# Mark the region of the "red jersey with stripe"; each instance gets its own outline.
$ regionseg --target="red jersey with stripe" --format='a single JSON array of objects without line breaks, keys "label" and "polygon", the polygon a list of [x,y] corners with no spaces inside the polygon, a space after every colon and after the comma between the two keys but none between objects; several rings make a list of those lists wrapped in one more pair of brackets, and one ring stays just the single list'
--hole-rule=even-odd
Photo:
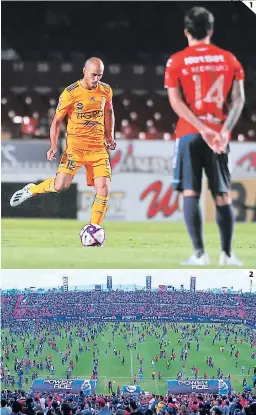
[{"label": "red jersey with stripe", "polygon": [[[244,72],[241,64],[232,53],[216,46],[212,44],[197,44],[199,45],[187,47],[183,50],[172,55],[167,62],[165,73],[164,84],[165,88],[171,88],[180,87],[184,100],[187,105],[192,111],[204,124],[217,131],[220,131],[227,116],[227,98],[231,89],[234,80],[244,80]],[[179,118],[176,128],[176,137],[178,138],[188,134],[198,132],[192,125],[182,118]]]}]

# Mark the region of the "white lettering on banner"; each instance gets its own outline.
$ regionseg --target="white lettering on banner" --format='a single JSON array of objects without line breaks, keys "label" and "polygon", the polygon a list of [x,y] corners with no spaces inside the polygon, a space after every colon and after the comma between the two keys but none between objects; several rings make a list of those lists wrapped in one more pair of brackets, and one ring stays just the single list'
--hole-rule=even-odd
[{"label": "white lettering on banner", "polygon": [[[158,140],[154,141],[144,141],[134,140],[132,141],[117,141],[117,149],[111,153],[111,162],[114,179],[117,174],[134,173],[157,174],[159,178],[168,176],[171,181],[172,175],[172,160],[174,153],[175,145],[175,141],[167,142]],[[57,163],[47,161],[45,155],[48,148],[48,141],[40,140],[40,142],[36,140],[26,140],[21,144],[20,140],[12,140],[12,144],[8,144],[2,143],[2,176],[3,180],[16,182],[18,173],[20,177],[29,177],[23,181],[29,181],[39,179],[45,179],[56,172]],[[231,152],[233,177],[240,179],[255,177],[256,169],[256,142],[251,142],[243,143],[231,142],[230,146]],[[75,178],[79,176],[84,176],[85,172],[84,168],[81,168]],[[40,149],[39,154],[35,150],[38,145]],[[32,157],[36,152],[36,159]]]},{"label": "white lettering on banner", "polygon": [[[172,163],[173,143],[167,143],[166,150],[164,152],[154,156],[154,152],[143,151],[141,155],[138,155],[137,151],[138,149],[138,144],[135,140],[134,142],[129,143],[125,146],[119,147],[111,156],[111,164],[113,173],[120,172],[126,172],[157,173],[161,174],[165,173],[170,174],[172,173]],[[144,151],[147,148],[143,146]]]},{"label": "white lettering on banner", "polygon": [[188,380],[186,381],[178,381],[178,385],[183,385],[190,386],[195,389],[198,388],[209,389],[208,385],[208,381],[206,380]]},{"label": "white lettering on banner", "polygon": [[[175,141],[170,142],[156,141],[140,142],[142,141],[134,141],[132,142],[122,142],[118,143],[117,148],[112,154],[112,158],[111,162],[114,175],[119,173],[126,172],[135,173],[133,172],[157,173],[159,178],[168,175],[171,180],[172,172],[172,160],[174,153],[175,145]],[[230,142],[230,148],[232,167],[232,176],[239,179],[248,178],[256,178],[256,143],[246,143]]]},{"label": "white lettering on banner", "polygon": [[9,144],[8,145],[2,146],[1,145],[2,160],[3,162],[3,159],[13,167],[17,164],[17,159],[15,155],[16,149],[15,145]]},{"label": "white lettering on banner", "polygon": [[71,380],[53,380],[49,379],[45,380],[44,379],[44,383],[48,383],[49,384],[55,389],[67,389],[71,390],[72,389],[72,385],[73,381]]},{"label": "white lettering on banner", "polygon": [[[143,141],[117,141],[117,148],[112,154],[112,164],[113,176],[111,184],[111,191],[109,201],[109,206],[106,217],[107,220],[143,221],[183,221],[183,216],[181,203],[182,198],[177,199],[177,194],[171,189],[172,175],[172,160],[176,142],[154,141],[141,142]],[[15,139],[11,144],[3,144],[2,149],[5,153],[3,157],[8,164],[8,168],[2,165],[2,182],[22,182],[26,183],[42,181],[56,172],[51,162],[43,161],[45,157],[44,146],[42,146],[42,162],[36,162],[38,155],[36,151],[37,143],[26,143],[25,155],[21,147],[16,147]],[[253,180],[256,184],[256,143],[245,143],[231,142],[230,147],[233,183],[238,183],[245,179],[251,179],[250,190],[246,192],[248,196],[253,188]],[[94,190],[86,187],[85,182],[85,169],[81,168],[79,172],[74,178],[73,182],[77,184],[78,194],[78,219],[89,222],[91,214],[91,207],[94,200]],[[251,198],[246,197],[245,203],[249,208],[244,220],[251,220],[253,214]],[[206,207],[206,197],[202,196],[202,208]],[[234,201],[237,197],[238,193],[233,193]],[[243,190],[237,187],[241,196]],[[33,152],[37,158],[33,161]],[[16,157],[19,162],[16,166]],[[21,166],[19,160],[23,160]]]},{"label": "white lettering on banner", "polygon": [[213,63],[224,62],[224,56],[222,55],[206,55],[204,56],[192,56],[184,58],[184,61],[186,65],[191,65],[201,63]]},{"label": "white lettering on banner", "polygon": [[1,163],[2,173],[17,173],[19,174],[23,171],[30,171],[35,170],[39,171],[45,169],[49,170],[47,171],[55,170],[56,172],[57,162],[49,163],[46,158],[46,152],[48,148],[49,144],[43,140],[39,141],[35,139],[36,140],[25,140],[21,142],[20,140],[12,140],[11,144],[7,142],[3,142],[1,146]]},{"label": "white lettering on banner", "polygon": [[191,388],[193,391],[194,389],[201,390],[207,390],[209,389],[208,385],[203,384],[193,385],[192,383]]},{"label": "white lettering on banner", "polygon": [[[109,219],[120,220],[125,219],[125,207],[124,209],[125,192],[119,191],[110,191],[109,197],[108,212]],[[95,198],[95,193],[92,191],[84,191],[79,193],[78,203],[80,214],[84,213],[88,218],[91,214],[91,208]]]},{"label": "white lettering on banner", "polygon": [[[108,220],[146,221],[144,220],[159,221],[177,221],[182,220],[182,212],[179,207],[177,194],[172,191],[171,184],[171,178],[168,176],[161,176],[161,180],[159,180],[159,175],[155,174],[129,173],[116,174],[112,181],[109,202],[109,207],[106,216],[107,221]],[[78,201],[78,219],[89,221],[91,213],[91,208],[94,198],[94,192],[86,192],[84,188],[84,182],[83,177],[79,176],[73,180],[78,183],[78,190],[79,194]]]},{"label": "white lettering on banner", "polygon": [[111,321],[115,321],[116,320],[116,316],[104,316],[103,315],[102,320]]}]

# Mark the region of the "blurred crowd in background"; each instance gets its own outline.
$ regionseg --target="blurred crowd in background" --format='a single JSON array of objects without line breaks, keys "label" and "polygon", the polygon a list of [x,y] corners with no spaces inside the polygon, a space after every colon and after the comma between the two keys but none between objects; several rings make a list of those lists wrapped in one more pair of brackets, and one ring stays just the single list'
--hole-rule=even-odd
[{"label": "blurred crowd in background", "polygon": [[[185,10],[201,2],[162,2],[149,2],[146,7],[143,2],[88,2],[84,3],[76,2],[64,2],[60,7],[58,2],[24,3],[7,3],[2,4],[2,96],[1,100],[2,112],[2,139],[49,138],[49,129],[61,90],[81,77],[84,60],[91,56],[100,57],[105,62],[106,73],[102,81],[111,83],[114,93],[114,107],[116,114],[116,139],[129,139],[152,140],[158,139],[170,140],[175,138],[174,132],[176,117],[169,105],[166,92],[163,87],[164,67],[169,56],[186,46],[186,40],[183,34],[183,18]],[[241,62],[245,69],[246,104],[241,118],[233,133],[233,140],[246,141],[254,141],[256,137],[256,56],[254,52],[252,40],[256,38],[255,15],[240,2],[208,2],[207,6],[215,16],[216,22],[213,42],[233,52]],[[15,82],[24,70],[24,83]],[[51,67],[56,68],[56,80],[52,80]],[[34,63],[34,68],[26,69],[27,62]],[[65,136],[65,123],[61,128],[61,137]],[[43,82],[33,81],[37,74]],[[14,76],[8,77],[12,71]]]},{"label": "blurred crowd in background", "polygon": [[155,316],[156,318],[165,316],[174,321],[180,318],[206,317],[211,318],[217,318],[221,317],[240,320],[255,323],[256,319],[256,296],[248,294],[218,294],[200,291],[195,293],[185,292],[154,292],[138,291],[128,292],[112,291],[108,292],[88,291],[70,292],[51,292],[43,294],[38,294],[2,295],[1,299],[2,305],[2,322],[4,326],[19,319],[59,318],[63,317],[76,318],[83,316],[84,320],[89,319],[125,315],[132,316],[143,315],[143,318]]}]

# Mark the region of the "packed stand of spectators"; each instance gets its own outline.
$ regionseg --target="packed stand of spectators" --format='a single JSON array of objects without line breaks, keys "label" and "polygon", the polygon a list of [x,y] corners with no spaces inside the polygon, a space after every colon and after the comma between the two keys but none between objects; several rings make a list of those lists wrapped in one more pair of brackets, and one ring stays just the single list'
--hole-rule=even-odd
[{"label": "packed stand of spectators", "polygon": [[26,393],[20,390],[13,392],[7,391],[2,391],[1,398],[1,414],[6,415],[13,414],[17,415],[21,414],[32,415],[131,415],[139,415],[143,414],[148,415],[219,415],[256,415],[256,396],[250,393],[246,392],[239,394],[233,393],[229,396],[222,396],[205,394],[199,395],[194,394],[188,395],[163,396],[148,393],[143,393],[136,397],[124,396],[120,393],[120,389],[118,386],[116,394],[114,391],[111,395],[95,395],[88,397],[84,397],[82,393],[80,395],[39,393]]},{"label": "packed stand of spectators", "polygon": [[14,314],[14,310],[17,303],[17,297],[13,295],[1,295],[1,316],[2,322],[8,321],[13,319]]},{"label": "packed stand of spectators", "polygon": [[134,291],[130,292],[120,291],[101,292],[97,291],[71,291],[67,292],[47,292],[43,294],[34,293],[13,295],[9,301],[9,296],[2,295],[2,321],[3,325],[8,325],[8,322],[17,319],[63,318],[61,317],[77,318],[82,315],[86,318],[99,318],[109,316],[122,315],[131,316],[142,315],[144,318],[153,316],[160,317],[166,316],[170,319],[198,317],[202,318],[206,317],[217,318],[223,317],[233,319],[247,320],[255,323],[256,319],[256,296],[245,294],[217,294],[210,292],[198,291],[194,293],[178,291],[174,292],[162,291],[153,292],[149,291]]},{"label": "packed stand of spectators", "polygon": [[[81,3],[72,2],[72,10],[65,2],[60,9],[54,2],[50,5],[29,3],[21,5],[17,2],[12,7],[6,2],[2,7],[3,18],[2,43],[2,63],[14,63],[18,75],[24,62],[34,62],[43,69],[39,76],[45,81],[42,86],[40,82],[32,87],[8,83],[8,70],[2,65],[4,83],[2,90],[2,139],[21,138],[48,138],[50,124],[56,107],[60,89],[75,81],[81,75],[81,67],[88,56],[99,56],[106,63],[106,67],[113,66],[113,76],[117,70],[128,65],[138,65],[137,74],[140,79],[139,87],[129,88],[127,84],[129,78],[136,79],[131,67],[129,76],[125,75],[120,83],[111,82],[114,92],[114,106],[116,113],[116,138],[150,140],[161,139],[168,140],[173,139],[176,116],[171,109],[162,84],[164,67],[169,55],[186,47],[186,40],[183,34],[183,18],[185,10],[192,6],[191,2],[166,2],[160,9],[155,1],[148,4],[146,17],[144,4],[139,2],[121,4],[113,6],[111,2],[102,2],[97,4],[97,26],[91,17],[95,12],[95,4],[89,3],[84,6],[86,13],[81,12]],[[254,141],[256,137],[256,62],[249,39],[256,38],[254,15],[244,5],[237,2],[224,2],[220,5],[212,3],[209,7],[216,17],[216,27],[213,42],[222,47],[232,51],[243,64],[246,74],[245,88],[247,101],[241,118],[233,134],[233,139],[241,141]],[[51,85],[52,77],[46,69],[47,64],[59,65],[55,87]],[[149,69],[151,83],[146,85],[144,71]],[[67,84],[62,84],[63,72],[67,74]],[[29,20],[28,30],[24,30],[24,20]],[[37,74],[26,75],[27,83]],[[156,86],[156,78],[161,78],[161,86]],[[34,21],[34,15],[40,15],[40,21]],[[61,135],[64,136],[65,125],[61,126]],[[44,83],[49,78],[49,85]],[[104,81],[109,82],[106,75]]]}]

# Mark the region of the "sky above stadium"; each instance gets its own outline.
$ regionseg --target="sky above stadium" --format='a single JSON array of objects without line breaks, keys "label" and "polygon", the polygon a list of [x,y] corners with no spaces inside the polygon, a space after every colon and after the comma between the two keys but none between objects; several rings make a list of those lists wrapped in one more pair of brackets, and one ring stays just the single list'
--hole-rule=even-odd
[{"label": "sky above stadium", "polygon": [[[200,290],[225,287],[232,288],[235,290],[241,289],[248,292],[250,285],[249,271],[243,270],[200,270],[107,270],[23,270],[1,270],[1,289],[8,289],[12,288],[19,289],[34,287],[38,288],[51,287],[58,287],[62,285],[62,277],[69,276],[69,287],[82,286],[91,286],[92,289],[95,284],[100,284],[106,287],[106,277],[111,274],[113,278],[113,288],[118,288],[119,285],[127,286],[129,285],[145,287],[145,278],[148,274],[152,276],[152,287],[157,287],[162,284],[165,285],[171,285],[178,289],[182,283],[185,289],[189,289],[190,281],[190,276],[196,276],[196,288]],[[254,270],[254,277],[252,280],[252,291],[256,293],[256,270]]]}]

